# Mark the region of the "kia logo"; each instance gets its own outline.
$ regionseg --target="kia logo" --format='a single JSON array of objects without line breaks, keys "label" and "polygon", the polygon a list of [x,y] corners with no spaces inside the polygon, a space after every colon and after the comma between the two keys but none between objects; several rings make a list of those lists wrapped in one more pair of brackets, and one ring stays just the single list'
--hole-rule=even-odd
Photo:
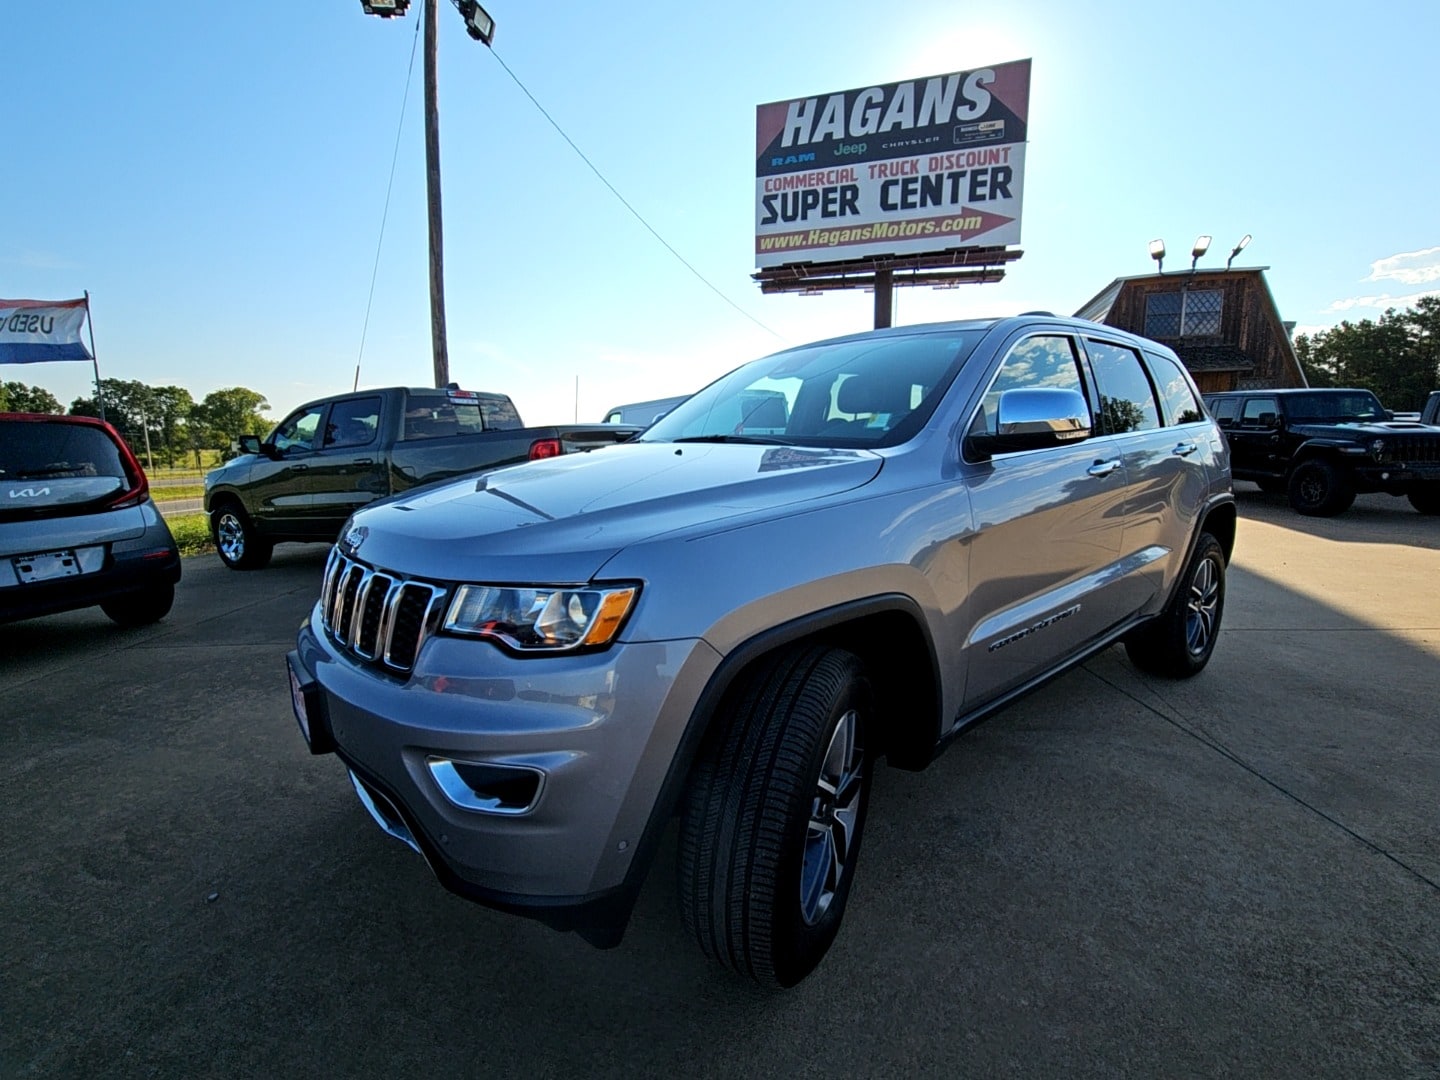
[{"label": "kia logo", "polygon": [[10,489],[9,493],[9,497],[13,499],[20,498],[34,498],[46,496],[50,494],[50,489],[47,487],[38,488],[29,487],[21,489]]}]

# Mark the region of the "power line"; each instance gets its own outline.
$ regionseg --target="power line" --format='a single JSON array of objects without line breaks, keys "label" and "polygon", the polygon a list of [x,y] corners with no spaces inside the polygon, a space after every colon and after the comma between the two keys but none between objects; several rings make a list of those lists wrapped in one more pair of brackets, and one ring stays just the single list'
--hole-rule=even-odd
[{"label": "power line", "polygon": [[783,341],[784,337],[743,309],[706,278],[648,223],[645,219],[599,170],[568,135],[508,66],[492,46],[489,51],[504,70],[544,117],[604,185],[641,224],[658,241],[702,283],[736,311],[773,336]]},{"label": "power line", "polygon": [[413,77],[413,68],[419,37],[419,30],[422,20],[416,19],[416,32],[412,38],[412,45],[395,144],[379,234],[375,259],[369,291],[352,391],[358,388],[358,382],[377,276],[394,179],[409,92]]}]

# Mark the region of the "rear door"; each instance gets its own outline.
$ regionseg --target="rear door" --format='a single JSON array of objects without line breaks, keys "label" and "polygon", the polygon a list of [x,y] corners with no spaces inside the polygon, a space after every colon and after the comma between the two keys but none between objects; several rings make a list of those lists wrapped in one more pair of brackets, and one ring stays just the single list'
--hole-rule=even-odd
[{"label": "rear door", "polygon": [[1198,509],[1202,506],[1215,449],[1210,440],[1211,427],[1190,380],[1177,360],[1154,349],[1143,354],[1130,343],[1094,337],[1086,337],[1085,344],[1101,399],[1106,432],[1116,438],[1125,462],[1128,492],[1123,542],[1126,570],[1125,595],[1132,612],[1137,611],[1180,569],[1179,564],[1186,556]]}]

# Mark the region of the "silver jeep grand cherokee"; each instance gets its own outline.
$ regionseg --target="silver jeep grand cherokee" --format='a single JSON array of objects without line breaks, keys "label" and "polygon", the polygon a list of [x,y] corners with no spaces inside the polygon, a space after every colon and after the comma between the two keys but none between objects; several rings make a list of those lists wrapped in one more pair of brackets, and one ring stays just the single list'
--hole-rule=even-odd
[{"label": "silver jeep grand cherokee", "polygon": [[965,727],[1097,651],[1121,641],[1141,669],[1178,678],[1200,672],[1217,642],[1236,518],[1226,446],[1183,367],[1167,348],[1089,322],[1033,315],[876,331],[796,348],[744,365],[688,399],[634,441],[601,451],[532,463],[405,494],[356,513],[331,554],[319,598],[288,659],[296,714],[314,753],[336,752],[375,822],[421,854],[446,887],[489,906],[532,916],[603,946],[617,944],[662,832],[678,810],[681,917],[707,955],[766,985],[792,986],[814,968],[836,936],[852,884],[876,761],[919,769]]}]

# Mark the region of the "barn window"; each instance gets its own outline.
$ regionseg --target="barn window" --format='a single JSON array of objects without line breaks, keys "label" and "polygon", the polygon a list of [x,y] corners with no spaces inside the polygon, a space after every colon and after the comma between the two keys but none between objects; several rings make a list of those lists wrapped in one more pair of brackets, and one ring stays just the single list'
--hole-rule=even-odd
[{"label": "barn window", "polygon": [[1183,290],[1175,292],[1149,294],[1146,299],[1145,336],[1160,339],[1199,336],[1218,336],[1221,331],[1221,317],[1223,305],[1223,292],[1219,290]]}]

